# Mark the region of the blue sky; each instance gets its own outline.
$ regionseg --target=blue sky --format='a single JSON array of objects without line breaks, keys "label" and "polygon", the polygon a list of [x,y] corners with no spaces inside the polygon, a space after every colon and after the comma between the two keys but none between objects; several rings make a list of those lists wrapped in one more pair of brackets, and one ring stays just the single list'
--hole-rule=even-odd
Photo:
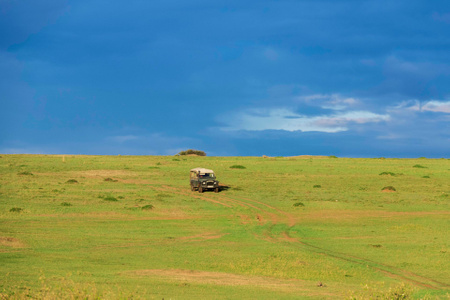
[{"label": "blue sky", "polygon": [[0,0],[0,153],[140,155],[172,155],[184,149],[199,149],[216,156],[258,156],[331,155],[351,157],[450,157],[450,1],[384,1],[312,1],[176,1],[64,1]]}]

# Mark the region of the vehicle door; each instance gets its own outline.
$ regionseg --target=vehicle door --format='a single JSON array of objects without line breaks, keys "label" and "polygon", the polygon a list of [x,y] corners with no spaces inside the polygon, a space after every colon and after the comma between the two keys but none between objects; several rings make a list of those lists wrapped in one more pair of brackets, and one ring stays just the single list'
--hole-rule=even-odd
[{"label": "vehicle door", "polygon": [[191,173],[190,171],[190,181],[192,186],[197,187],[198,185],[198,174],[196,172],[192,171]]}]

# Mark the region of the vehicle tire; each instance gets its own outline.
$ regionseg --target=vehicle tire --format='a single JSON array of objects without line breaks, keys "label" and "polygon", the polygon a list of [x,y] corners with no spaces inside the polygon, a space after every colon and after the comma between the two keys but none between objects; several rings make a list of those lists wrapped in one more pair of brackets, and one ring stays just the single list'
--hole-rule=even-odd
[{"label": "vehicle tire", "polygon": [[194,191],[195,189],[193,185],[191,183],[191,191]]},{"label": "vehicle tire", "polygon": [[203,193],[203,189],[201,185],[198,189],[199,191],[199,193]]},{"label": "vehicle tire", "polygon": [[219,191],[219,187],[216,187],[214,190],[215,193],[218,193]]}]

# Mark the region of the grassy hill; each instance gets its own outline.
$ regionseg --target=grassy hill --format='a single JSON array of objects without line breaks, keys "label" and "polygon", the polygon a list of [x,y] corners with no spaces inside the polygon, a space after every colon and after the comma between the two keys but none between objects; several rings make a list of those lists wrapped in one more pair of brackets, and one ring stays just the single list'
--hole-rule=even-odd
[{"label": "grassy hill", "polygon": [[[419,298],[446,298],[450,293],[450,225],[450,159],[362,159],[323,157],[262,158],[256,157],[136,156],[0,155],[0,298],[75,298],[212,299],[299,299],[346,298],[362,299],[373,297],[392,299]],[[222,185],[222,192],[191,192],[189,186],[189,170],[195,167],[213,168]]]}]

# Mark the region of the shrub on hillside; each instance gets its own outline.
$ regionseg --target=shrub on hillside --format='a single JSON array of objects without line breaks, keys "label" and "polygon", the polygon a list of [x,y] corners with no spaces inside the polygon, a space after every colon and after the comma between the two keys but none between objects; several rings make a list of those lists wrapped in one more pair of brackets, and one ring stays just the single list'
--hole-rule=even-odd
[{"label": "shrub on hillside", "polygon": [[19,172],[18,175],[34,175],[32,173],[27,171],[22,171],[24,172]]},{"label": "shrub on hillside", "polygon": [[206,153],[203,151],[199,150],[187,149],[189,150],[182,151],[177,154],[180,155],[191,155],[206,156]]},{"label": "shrub on hillside", "polygon": [[105,178],[104,181],[111,182],[115,182],[119,181],[114,179],[107,177],[109,178]]},{"label": "shrub on hillside", "polygon": [[118,199],[112,196],[106,196],[106,197],[102,199],[106,201],[114,202],[118,201]]},{"label": "shrub on hillside", "polygon": [[151,210],[155,207],[153,205],[149,204],[150,205],[146,205],[140,208],[143,210]]},{"label": "shrub on hillside", "polygon": [[387,186],[383,188],[382,191],[390,191],[395,192],[396,191],[395,187],[391,186]]},{"label": "shrub on hillside", "polygon": [[417,164],[412,167],[417,168],[428,168],[419,164]]},{"label": "shrub on hillside", "polygon": [[386,175],[395,176],[398,174],[391,172],[383,172],[378,175]]},{"label": "shrub on hillside", "polygon": [[233,165],[229,167],[232,169],[246,169],[246,167],[242,165]]}]

